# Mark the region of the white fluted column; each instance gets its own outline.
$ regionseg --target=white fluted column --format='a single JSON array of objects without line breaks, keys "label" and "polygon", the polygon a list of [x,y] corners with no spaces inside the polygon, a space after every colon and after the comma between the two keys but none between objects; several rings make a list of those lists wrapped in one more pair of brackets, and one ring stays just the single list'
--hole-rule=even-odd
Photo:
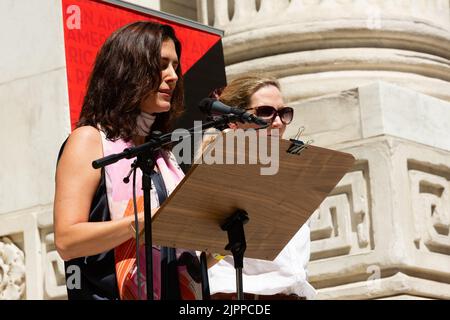
[{"label": "white fluted column", "polygon": [[210,24],[225,30],[224,49],[228,79],[251,70],[267,71],[282,80],[288,97],[292,102],[352,88],[370,83],[373,79],[385,81],[404,86],[438,98],[450,101],[450,80],[448,71],[450,64],[450,2],[446,0],[266,0],[213,1],[199,0],[200,5],[210,12]]},{"label": "white fluted column", "polygon": [[[269,12],[272,13],[270,20],[265,20],[264,23],[270,22],[274,23],[285,22],[294,19],[298,19],[304,21],[313,21],[318,19],[325,20],[344,18],[370,18],[378,13],[382,15],[382,19],[396,18],[408,20],[412,18],[446,28],[450,28],[449,7],[449,2],[446,0],[260,0],[259,10],[256,10],[258,1],[254,0],[213,0],[214,21],[210,23],[216,27],[226,29],[229,33],[233,33],[235,27],[239,27],[238,30],[245,25],[250,28],[254,25],[260,24],[262,21],[252,20],[243,21],[241,17],[256,17],[260,18],[264,16]],[[227,12],[231,11],[231,19],[225,20],[220,19],[225,11]],[[212,3],[205,0],[198,0],[204,6]]]}]

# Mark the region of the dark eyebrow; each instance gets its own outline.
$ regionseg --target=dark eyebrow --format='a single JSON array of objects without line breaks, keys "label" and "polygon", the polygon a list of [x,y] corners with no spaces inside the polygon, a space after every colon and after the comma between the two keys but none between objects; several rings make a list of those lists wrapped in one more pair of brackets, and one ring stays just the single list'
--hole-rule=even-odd
[{"label": "dark eyebrow", "polygon": [[[171,60],[170,58],[166,57],[161,57],[161,60],[164,62],[170,62]],[[176,64],[179,64],[179,60],[177,59],[172,61],[174,62],[172,63]]]}]

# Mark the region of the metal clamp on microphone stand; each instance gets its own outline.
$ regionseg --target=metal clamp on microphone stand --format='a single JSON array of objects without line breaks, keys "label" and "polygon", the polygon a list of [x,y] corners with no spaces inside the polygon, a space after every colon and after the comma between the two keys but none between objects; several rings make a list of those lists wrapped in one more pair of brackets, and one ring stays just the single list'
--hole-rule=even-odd
[{"label": "metal clamp on microphone stand", "polygon": [[228,235],[229,242],[225,248],[227,250],[231,251],[233,255],[234,260],[234,264],[236,272],[236,282],[237,300],[244,300],[243,285],[242,273],[243,265],[244,253],[246,249],[246,243],[245,234],[243,226],[245,224],[249,221],[248,213],[243,210],[237,210],[234,214],[227,219],[221,226],[221,230],[227,231]]}]

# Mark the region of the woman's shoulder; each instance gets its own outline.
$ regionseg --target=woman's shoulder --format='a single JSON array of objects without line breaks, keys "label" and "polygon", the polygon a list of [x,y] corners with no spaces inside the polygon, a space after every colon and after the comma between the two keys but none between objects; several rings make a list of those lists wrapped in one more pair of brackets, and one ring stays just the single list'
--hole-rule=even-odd
[{"label": "woman's shoulder", "polygon": [[70,135],[64,148],[64,153],[72,155],[76,157],[101,158],[103,153],[102,150],[102,144],[101,137],[100,133],[98,129],[91,126],[81,126],[83,127],[76,128]]},{"label": "woman's shoulder", "polygon": [[92,147],[101,145],[101,135],[99,129],[91,126],[83,126],[75,129],[70,135],[68,139],[68,144],[76,145],[80,145],[86,147]]},{"label": "woman's shoulder", "polygon": [[69,139],[78,140],[82,140],[86,142],[95,141],[101,141],[100,138],[100,133],[99,129],[96,128],[91,126],[82,126],[77,128],[70,134]]}]

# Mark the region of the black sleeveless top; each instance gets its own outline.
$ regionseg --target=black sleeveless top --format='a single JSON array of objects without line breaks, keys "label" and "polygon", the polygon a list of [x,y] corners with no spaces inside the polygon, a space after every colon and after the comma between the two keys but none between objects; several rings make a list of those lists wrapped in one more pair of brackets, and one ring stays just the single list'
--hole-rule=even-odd
[{"label": "black sleeveless top", "polygon": [[[69,300],[119,300],[119,295],[117,285],[115,266],[114,249],[92,256],[76,258],[65,262],[65,271],[67,292]],[[111,221],[108,203],[106,189],[105,173],[103,167],[101,170],[101,179],[92,202],[89,215],[89,222]],[[60,158],[67,140],[63,144],[59,152],[58,159]]]},{"label": "black sleeveless top", "polygon": [[[94,256],[76,258],[65,262],[65,272],[67,292],[69,300],[119,300],[120,296],[117,284],[115,265],[114,248],[108,251]],[[207,274],[202,275],[199,261],[196,257],[186,253],[182,255],[178,261],[176,255],[174,248],[161,247],[161,269],[162,279],[166,279],[161,287],[161,299],[179,300],[181,298],[179,288],[177,265],[186,265],[189,273],[196,282],[202,281],[202,277],[207,278]],[[105,172],[104,167],[101,170],[101,180],[92,201],[88,221],[93,222],[111,221],[106,189]],[[167,191],[161,176],[153,171],[151,175],[152,182],[154,183],[158,198],[160,203],[164,202],[167,196]],[[61,156],[67,141],[66,139],[59,152],[58,161]]]}]

